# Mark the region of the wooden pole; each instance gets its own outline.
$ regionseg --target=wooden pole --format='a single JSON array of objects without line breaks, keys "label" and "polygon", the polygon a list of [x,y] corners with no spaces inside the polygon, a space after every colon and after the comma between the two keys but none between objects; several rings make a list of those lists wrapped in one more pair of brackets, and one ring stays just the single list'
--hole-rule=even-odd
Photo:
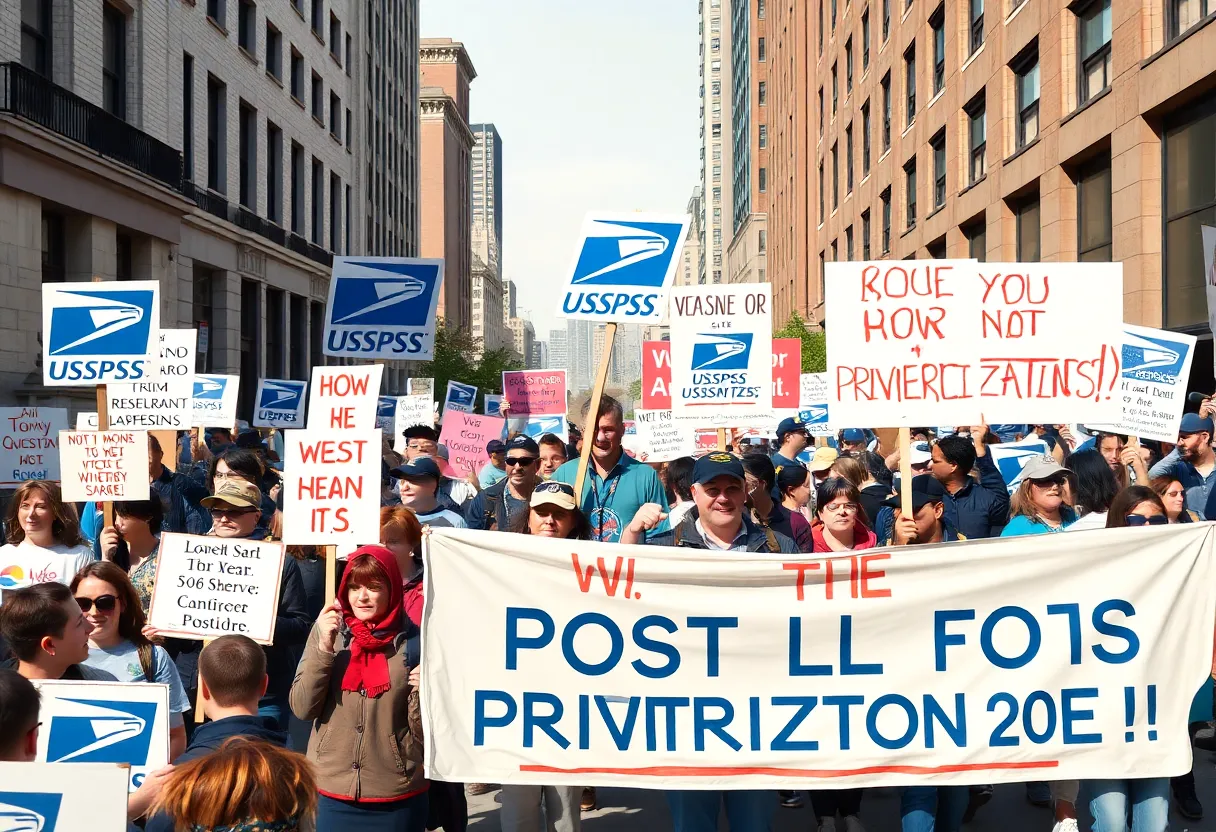
[{"label": "wooden pole", "polygon": [[333,602],[336,596],[337,547],[333,545],[322,546],[322,555],[325,561],[324,567],[325,571],[325,608],[329,607]]},{"label": "wooden pole", "polygon": [[[196,724],[201,724],[205,722],[206,717],[204,711],[204,699],[202,693],[202,686],[201,673],[198,676],[198,686],[196,694],[196,699],[194,711],[194,720]],[[205,639],[203,646],[203,650],[211,643],[211,639]]]},{"label": "wooden pole", "polygon": [[901,485],[900,489],[901,501],[901,512],[903,517],[914,517],[911,484],[913,478],[910,459],[911,453],[911,441],[910,428],[904,427],[899,429],[900,465]]},{"label": "wooden pole", "polygon": [[728,450],[728,445],[726,429],[721,427],[717,429],[717,439],[718,451],[723,452]]},{"label": "wooden pole", "polygon": [[[96,387],[96,402],[98,417],[98,432],[108,431],[108,401],[107,386],[103,384]],[[113,503],[109,501],[103,501],[103,529],[113,526]]]},{"label": "wooden pole", "polygon": [[580,456],[574,489],[578,503],[581,504],[582,487],[586,477],[592,447],[596,433],[598,421],[597,416],[611,359],[611,354],[618,325],[614,322],[606,325],[605,336],[601,356],[584,426],[583,439],[583,447]]}]

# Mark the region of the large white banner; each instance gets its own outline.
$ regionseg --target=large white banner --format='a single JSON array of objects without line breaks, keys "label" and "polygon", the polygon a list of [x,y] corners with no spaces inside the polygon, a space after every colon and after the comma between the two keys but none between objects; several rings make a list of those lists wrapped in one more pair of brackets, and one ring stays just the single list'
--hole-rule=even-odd
[{"label": "large white banner", "polygon": [[1191,770],[1188,709],[1212,665],[1216,526],[1204,523],[1091,531],[817,556],[763,555],[593,543],[447,529],[434,529],[427,544],[422,693],[428,775],[451,782],[620,786],[663,789],[820,788],[1173,776]]}]

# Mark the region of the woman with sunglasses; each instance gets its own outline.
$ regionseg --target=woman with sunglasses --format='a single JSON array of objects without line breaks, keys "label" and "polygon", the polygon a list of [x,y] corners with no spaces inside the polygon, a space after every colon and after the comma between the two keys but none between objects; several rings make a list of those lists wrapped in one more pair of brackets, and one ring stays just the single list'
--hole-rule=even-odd
[{"label": "woman with sunglasses", "polygon": [[1105,528],[1119,528],[1132,526],[1165,525],[1170,522],[1163,502],[1154,490],[1146,486],[1131,485],[1116,494],[1110,505]]},{"label": "woman with sunglasses", "polygon": [[153,490],[148,501],[119,501],[114,503],[114,525],[103,529],[98,538],[95,550],[101,560],[114,563],[125,571],[139,596],[141,606],[145,614],[149,611],[156,570],[156,556],[159,547],[163,518],[162,503]]},{"label": "woman with sunglasses", "polygon": [[1151,479],[1149,485],[1161,499],[1170,523],[1188,523],[1200,521],[1197,513],[1186,508],[1186,490],[1179,480],[1166,476]]},{"label": "woman with sunglasses", "polygon": [[1071,475],[1070,471],[1057,463],[1052,457],[1044,455],[1030,459],[1023,468],[1021,484],[1011,497],[1010,508],[1010,520],[1001,533],[1002,537],[1021,536],[1059,532],[1068,528],[1076,522],[1078,516],[1065,502],[1066,491]]},{"label": "woman with sunglasses", "polygon": [[170,703],[170,759],[174,759],[186,749],[186,734],[183,715],[191,707],[177,669],[164,648],[154,644],[144,635],[145,615],[135,588],[122,568],[112,562],[96,562],[87,566],[73,578],[70,588],[91,628],[87,666],[110,673],[119,681],[168,684]]}]

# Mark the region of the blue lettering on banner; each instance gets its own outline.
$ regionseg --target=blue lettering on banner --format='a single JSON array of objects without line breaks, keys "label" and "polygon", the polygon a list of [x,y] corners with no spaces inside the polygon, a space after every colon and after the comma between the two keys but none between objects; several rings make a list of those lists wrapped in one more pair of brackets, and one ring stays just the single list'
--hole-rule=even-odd
[{"label": "blue lettering on banner", "polygon": [[0,791],[0,830],[7,832],[55,832],[63,797],[63,793],[53,792],[28,792]]},{"label": "blue lettering on banner", "polygon": [[432,357],[436,309],[443,275],[442,261],[399,258],[335,258],[327,311],[323,353],[340,357],[428,359]]}]

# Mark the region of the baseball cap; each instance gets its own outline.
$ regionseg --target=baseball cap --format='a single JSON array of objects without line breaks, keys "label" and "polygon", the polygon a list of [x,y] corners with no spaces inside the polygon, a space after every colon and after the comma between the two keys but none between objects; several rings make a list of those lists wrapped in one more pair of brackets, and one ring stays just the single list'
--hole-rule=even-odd
[{"label": "baseball cap", "polygon": [[523,434],[519,434],[510,439],[505,445],[505,449],[509,455],[510,451],[519,450],[524,452],[533,457],[539,457],[539,447],[535,440],[528,436]]},{"label": "baseball cap", "polygon": [[840,441],[852,443],[865,441],[865,434],[862,429],[852,428],[841,430]]},{"label": "baseball cap", "polygon": [[488,454],[492,454],[504,452],[506,450],[506,446],[502,441],[495,439],[487,442],[486,450]]},{"label": "baseball cap", "polygon": [[1072,477],[1071,471],[1057,463],[1053,457],[1044,454],[1030,458],[1022,467],[1022,480],[1038,480],[1047,479],[1061,473]]},{"label": "baseball cap", "polygon": [[240,433],[237,437],[235,443],[237,447],[245,449],[262,450],[266,450],[266,446],[262,439],[261,435],[255,430],[248,430]]},{"label": "baseball cap", "polygon": [[776,431],[776,435],[779,441],[788,433],[804,432],[806,429],[805,423],[801,422],[795,418],[791,417],[787,417],[780,422]]},{"label": "baseball cap", "polygon": [[813,473],[819,473],[830,469],[839,457],[839,452],[834,448],[825,446],[817,448],[806,468]]},{"label": "baseball cap", "polygon": [[422,456],[394,468],[391,472],[393,476],[399,479],[415,479],[429,477],[438,481],[441,476],[440,470],[434,459],[428,456]]},{"label": "baseball cap", "polygon": [[703,456],[696,460],[692,474],[692,483],[697,484],[703,484],[710,481],[719,476],[730,476],[744,482],[746,478],[741,460],[733,454],[725,452],[714,452]]},{"label": "baseball cap", "polygon": [[549,504],[568,510],[576,510],[576,505],[573,487],[567,483],[550,480],[537,485],[532,494],[528,505],[532,507]]},{"label": "baseball cap", "polygon": [[[946,491],[939,481],[929,473],[915,476],[911,480],[912,503],[914,510],[918,510],[927,503],[944,502],[946,495]],[[895,508],[902,508],[901,488],[897,487],[897,494],[883,501],[883,505]]]},{"label": "baseball cap", "polygon": [[1210,435],[1214,432],[1212,419],[1207,417],[1202,417],[1195,413],[1186,413],[1182,417],[1179,429],[1179,434],[1193,434],[1207,431]]},{"label": "baseball cap", "polygon": [[216,485],[215,494],[202,499],[201,504],[207,508],[213,508],[219,505],[228,505],[243,508],[260,508],[262,497],[260,489],[255,485],[243,479],[222,479]]},{"label": "baseball cap", "polygon": [[911,444],[910,465],[915,466],[925,465],[930,462],[932,458],[932,454],[930,446],[928,442],[916,442]]}]

